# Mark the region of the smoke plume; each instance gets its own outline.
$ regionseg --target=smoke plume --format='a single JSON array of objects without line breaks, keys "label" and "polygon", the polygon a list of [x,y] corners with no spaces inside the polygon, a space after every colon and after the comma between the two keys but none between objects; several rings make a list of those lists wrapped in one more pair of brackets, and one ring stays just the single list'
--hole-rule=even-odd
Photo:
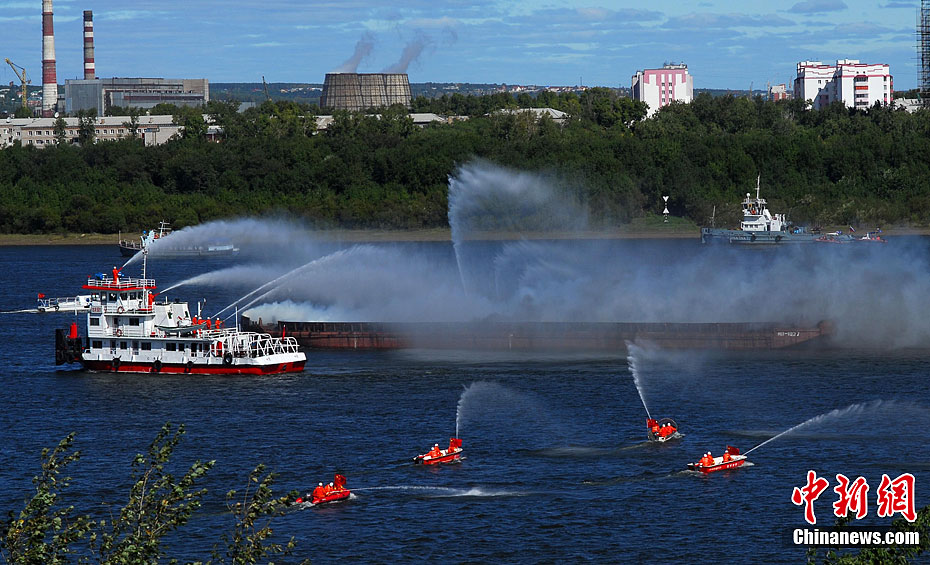
[{"label": "smoke plume", "polygon": [[355,45],[355,49],[353,55],[338,68],[332,72],[339,73],[355,73],[361,61],[370,55],[374,47],[374,35],[369,32],[365,32]]},{"label": "smoke plume", "polygon": [[400,59],[395,63],[383,70],[384,73],[406,73],[409,65],[419,57],[426,47],[430,46],[434,42],[431,38],[424,34],[418,34],[415,38],[406,45],[403,50]]}]

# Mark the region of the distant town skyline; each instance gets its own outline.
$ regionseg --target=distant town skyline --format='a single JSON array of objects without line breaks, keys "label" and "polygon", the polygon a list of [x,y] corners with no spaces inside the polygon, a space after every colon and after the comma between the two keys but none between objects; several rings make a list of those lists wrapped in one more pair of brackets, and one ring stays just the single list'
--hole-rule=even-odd
[{"label": "distant town skyline", "polygon": [[[260,1],[137,0],[131,3],[108,0],[54,0],[57,82],[83,77],[83,10],[94,11],[96,73],[100,77],[206,78],[213,82],[269,82],[322,83],[326,72],[355,69],[359,72],[408,71],[411,82],[455,82],[628,87],[636,70],[659,67],[666,62],[686,62],[697,89],[764,89],[767,83],[791,85],[798,61],[819,60],[828,63],[843,58],[890,64],[896,91],[917,87],[918,67],[916,26],[919,0],[811,0],[752,3],[733,0],[709,0],[692,3],[656,2],[643,9],[640,1],[576,1],[569,7],[542,0],[507,1],[475,0],[466,4],[453,0],[404,0],[391,7],[379,2],[358,0],[330,1],[265,0]],[[33,86],[41,85],[41,0],[4,1],[0,19],[3,41],[0,56],[26,68]],[[5,63],[0,71],[1,82],[19,81]]]}]

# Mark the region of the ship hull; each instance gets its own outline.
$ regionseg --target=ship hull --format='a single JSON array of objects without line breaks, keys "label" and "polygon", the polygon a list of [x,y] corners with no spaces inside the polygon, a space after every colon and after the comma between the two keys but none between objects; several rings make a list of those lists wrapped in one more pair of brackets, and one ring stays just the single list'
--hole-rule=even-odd
[{"label": "ship hull", "polygon": [[463,349],[529,351],[583,351],[624,352],[628,342],[647,342],[666,349],[708,349],[741,350],[780,349],[800,346],[832,334],[832,326],[826,322],[810,327],[765,323],[593,323],[532,322],[510,323],[434,323],[302,322],[280,321],[275,326],[260,325],[242,316],[243,327],[273,335],[293,337],[303,348],[318,349],[389,350],[396,349]]},{"label": "ship hull", "polygon": [[193,375],[263,375],[296,372],[300,372],[304,370],[305,361],[299,361],[263,364],[233,365],[211,364],[194,364],[190,366],[186,364],[174,364],[164,363],[156,367],[155,362],[123,362],[114,364],[112,360],[96,360],[92,361],[80,361],[86,370],[97,372],[132,373],[188,374]]},{"label": "ship hull", "polygon": [[750,231],[707,228],[702,228],[701,233],[702,243],[724,243],[746,245],[773,245],[803,243],[813,243],[816,238],[814,234],[808,232],[794,233],[783,231]]}]

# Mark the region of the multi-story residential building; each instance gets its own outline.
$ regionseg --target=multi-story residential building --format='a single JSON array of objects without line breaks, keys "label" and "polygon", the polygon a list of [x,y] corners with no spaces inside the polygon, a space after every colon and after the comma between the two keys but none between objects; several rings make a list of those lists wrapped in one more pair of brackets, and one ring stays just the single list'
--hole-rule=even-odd
[{"label": "multi-story residential building", "polygon": [[769,86],[769,100],[773,101],[784,100],[788,99],[789,97],[786,86],[786,84],[778,84]]},{"label": "multi-story residential building", "polygon": [[687,64],[666,64],[660,69],[650,69],[638,71],[632,78],[632,94],[633,98],[644,102],[649,106],[648,115],[652,115],[660,108],[669,104],[674,101],[689,103],[693,100],[693,78],[688,72]]},{"label": "multi-story residential building", "polygon": [[890,73],[889,64],[864,64],[856,60],[844,59],[836,61],[836,65],[826,65],[818,61],[805,61],[797,63],[797,75],[794,85],[794,91],[797,98],[811,101],[813,108],[820,109],[836,101],[841,101],[846,107],[864,110],[876,103],[889,106],[893,99],[893,78]]}]

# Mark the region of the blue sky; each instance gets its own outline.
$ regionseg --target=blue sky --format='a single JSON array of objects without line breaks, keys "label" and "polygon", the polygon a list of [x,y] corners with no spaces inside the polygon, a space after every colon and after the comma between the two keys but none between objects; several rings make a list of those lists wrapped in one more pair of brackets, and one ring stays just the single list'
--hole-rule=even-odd
[{"label": "blue sky", "polygon": [[[358,72],[380,72],[399,62],[406,46],[413,59],[407,69],[412,82],[481,82],[517,84],[629,86],[635,70],[660,66],[665,62],[687,62],[696,88],[764,88],[766,83],[790,83],[799,60],[835,61],[838,57],[891,65],[896,90],[912,89],[917,83],[916,23],[919,0],[813,0],[754,2],[729,0],[683,1],[579,1],[420,0],[385,2],[361,0],[228,0],[224,1],[176,0],[54,0],[58,80],[82,77],[82,11],[94,10],[97,76],[196,78],[204,77],[214,82],[259,82],[263,74],[269,82],[322,82],[326,72],[339,68],[352,56],[358,43],[371,44],[370,53],[357,65]],[[0,0],[0,55],[26,68],[35,85],[41,83],[41,0]],[[0,80],[6,83],[16,78],[8,66],[2,65]]]}]

